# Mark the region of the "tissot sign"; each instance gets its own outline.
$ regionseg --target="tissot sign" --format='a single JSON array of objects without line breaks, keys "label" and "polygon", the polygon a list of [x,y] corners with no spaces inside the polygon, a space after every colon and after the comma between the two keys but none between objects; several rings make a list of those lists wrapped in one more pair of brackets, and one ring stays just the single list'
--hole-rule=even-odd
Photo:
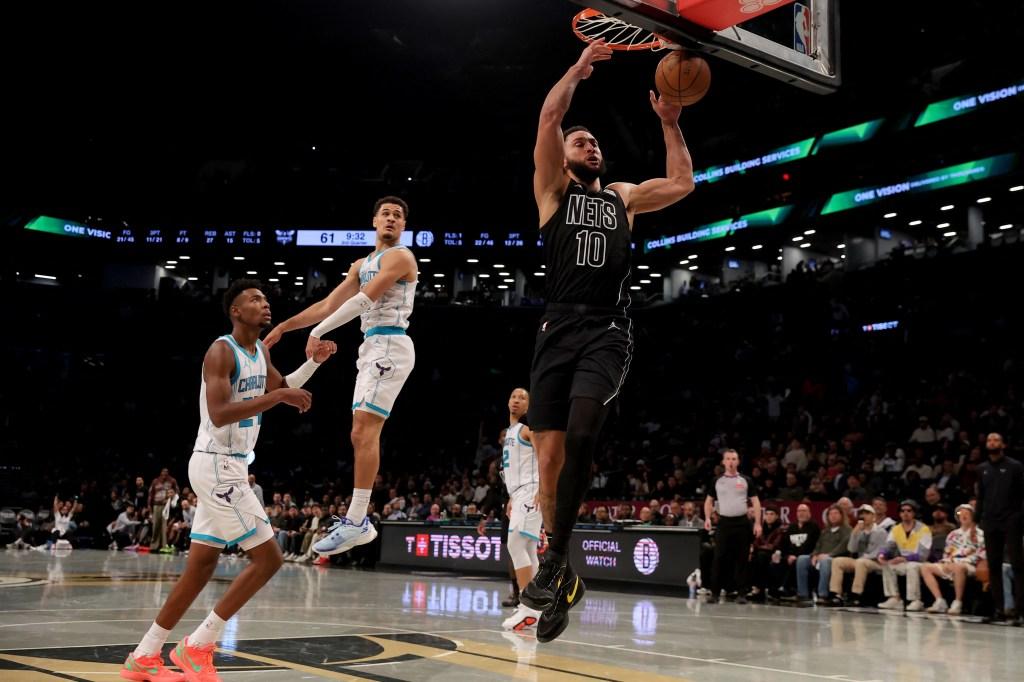
[{"label": "tissot sign", "polygon": [[[575,530],[570,545],[570,557],[574,568],[583,578],[656,584],[685,586],[685,577],[698,565],[699,541],[698,533],[677,529],[662,530],[646,527],[641,529],[605,530]],[[508,557],[497,529],[489,529],[481,536],[475,527],[438,526],[416,523],[382,523],[381,563],[413,568],[449,569],[469,573],[489,573],[505,575],[508,569]]]}]

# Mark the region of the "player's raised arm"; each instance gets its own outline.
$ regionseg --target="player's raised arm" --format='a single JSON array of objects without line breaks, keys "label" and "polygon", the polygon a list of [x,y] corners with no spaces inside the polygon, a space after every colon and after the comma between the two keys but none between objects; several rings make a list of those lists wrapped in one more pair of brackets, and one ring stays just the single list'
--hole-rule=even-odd
[{"label": "player's raised arm", "polygon": [[275,326],[263,341],[265,346],[270,349],[279,341],[283,333],[307,327],[322,321],[359,292],[359,268],[363,261],[361,258],[352,265],[344,280],[325,298],[313,304],[294,316]]},{"label": "player's raised arm", "polygon": [[337,345],[332,341],[320,341],[310,358],[298,368],[287,376],[282,376],[280,372],[272,363],[267,354],[267,392],[283,388],[300,388],[308,381],[323,362],[337,352]]},{"label": "player's raised arm", "polygon": [[203,374],[206,385],[207,408],[210,419],[217,428],[252,417],[283,402],[298,408],[301,413],[307,411],[311,405],[311,394],[307,391],[296,388],[281,388],[268,392],[263,395],[242,401],[232,402],[231,376],[235,366],[234,354],[226,343],[215,342],[208,351],[204,359]]},{"label": "player's raised arm", "polygon": [[636,214],[660,210],[680,200],[694,190],[694,185],[692,161],[678,124],[681,107],[656,97],[652,90],[649,94],[652,107],[660,119],[666,148],[666,177],[651,179],[637,185],[626,183],[616,183],[609,186],[620,193],[631,217]]},{"label": "player's raised arm", "polygon": [[402,279],[415,280],[417,269],[416,260],[408,249],[397,249],[388,252],[387,257],[379,259],[380,271],[357,293],[351,297],[324,319],[311,331],[307,347],[307,357],[311,357],[316,345],[322,336],[354,319],[370,308],[386,290]]},{"label": "player's raised arm", "polygon": [[589,77],[593,71],[593,62],[611,59],[612,51],[602,39],[588,44],[578,60],[555,85],[548,93],[541,110],[534,153],[535,170],[534,177],[534,192],[543,225],[556,209],[565,185],[563,138],[561,126],[563,119],[569,108],[573,94],[579,82]]}]

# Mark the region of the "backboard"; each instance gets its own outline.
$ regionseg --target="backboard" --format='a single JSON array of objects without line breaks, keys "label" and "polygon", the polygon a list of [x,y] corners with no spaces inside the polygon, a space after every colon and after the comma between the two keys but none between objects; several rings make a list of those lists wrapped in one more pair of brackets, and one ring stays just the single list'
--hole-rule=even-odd
[{"label": "backboard", "polygon": [[576,4],[595,9],[662,36],[689,49],[724,59],[809,91],[828,94],[840,86],[838,0],[571,0]]}]

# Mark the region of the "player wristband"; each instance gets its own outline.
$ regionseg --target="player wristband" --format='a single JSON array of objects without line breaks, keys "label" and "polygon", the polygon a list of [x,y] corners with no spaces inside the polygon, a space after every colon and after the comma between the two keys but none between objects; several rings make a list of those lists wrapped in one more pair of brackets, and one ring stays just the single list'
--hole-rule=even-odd
[{"label": "player wristband", "polygon": [[345,324],[368,310],[373,305],[373,301],[361,291],[340,306],[336,310],[313,329],[310,335],[319,339],[325,334]]},{"label": "player wristband", "polygon": [[285,384],[291,388],[301,388],[309,379],[319,367],[320,364],[311,359],[307,359],[306,362],[290,374],[284,377]]}]

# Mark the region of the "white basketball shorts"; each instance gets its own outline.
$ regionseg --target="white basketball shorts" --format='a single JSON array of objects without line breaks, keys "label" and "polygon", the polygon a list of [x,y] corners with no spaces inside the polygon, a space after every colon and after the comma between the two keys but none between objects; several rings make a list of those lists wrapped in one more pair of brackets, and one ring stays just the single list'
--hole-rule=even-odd
[{"label": "white basketball shorts", "polygon": [[274,534],[264,509],[248,483],[248,469],[245,456],[222,455],[203,452],[194,452],[189,463],[189,482],[197,497],[197,507],[191,530],[191,541],[215,547],[223,547],[237,544],[247,551],[273,538]]},{"label": "white basketball shorts", "polygon": [[540,535],[542,524],[542,516],[537,498],[537,487],[527,485],[519,488],[511,495],[511,507],[509,521],[509,533],[517,532],[522,535],[538,542],[540,541]]},{"label": "white basketball shorts", "polygon": [[357,364],[358,373],[354,389],[352,409],[366,411],[386,418],[390,415],[396,400],[415,364],[415,352],[412,340],[404,334],[378,334],[367,337],[360,346]]}]

